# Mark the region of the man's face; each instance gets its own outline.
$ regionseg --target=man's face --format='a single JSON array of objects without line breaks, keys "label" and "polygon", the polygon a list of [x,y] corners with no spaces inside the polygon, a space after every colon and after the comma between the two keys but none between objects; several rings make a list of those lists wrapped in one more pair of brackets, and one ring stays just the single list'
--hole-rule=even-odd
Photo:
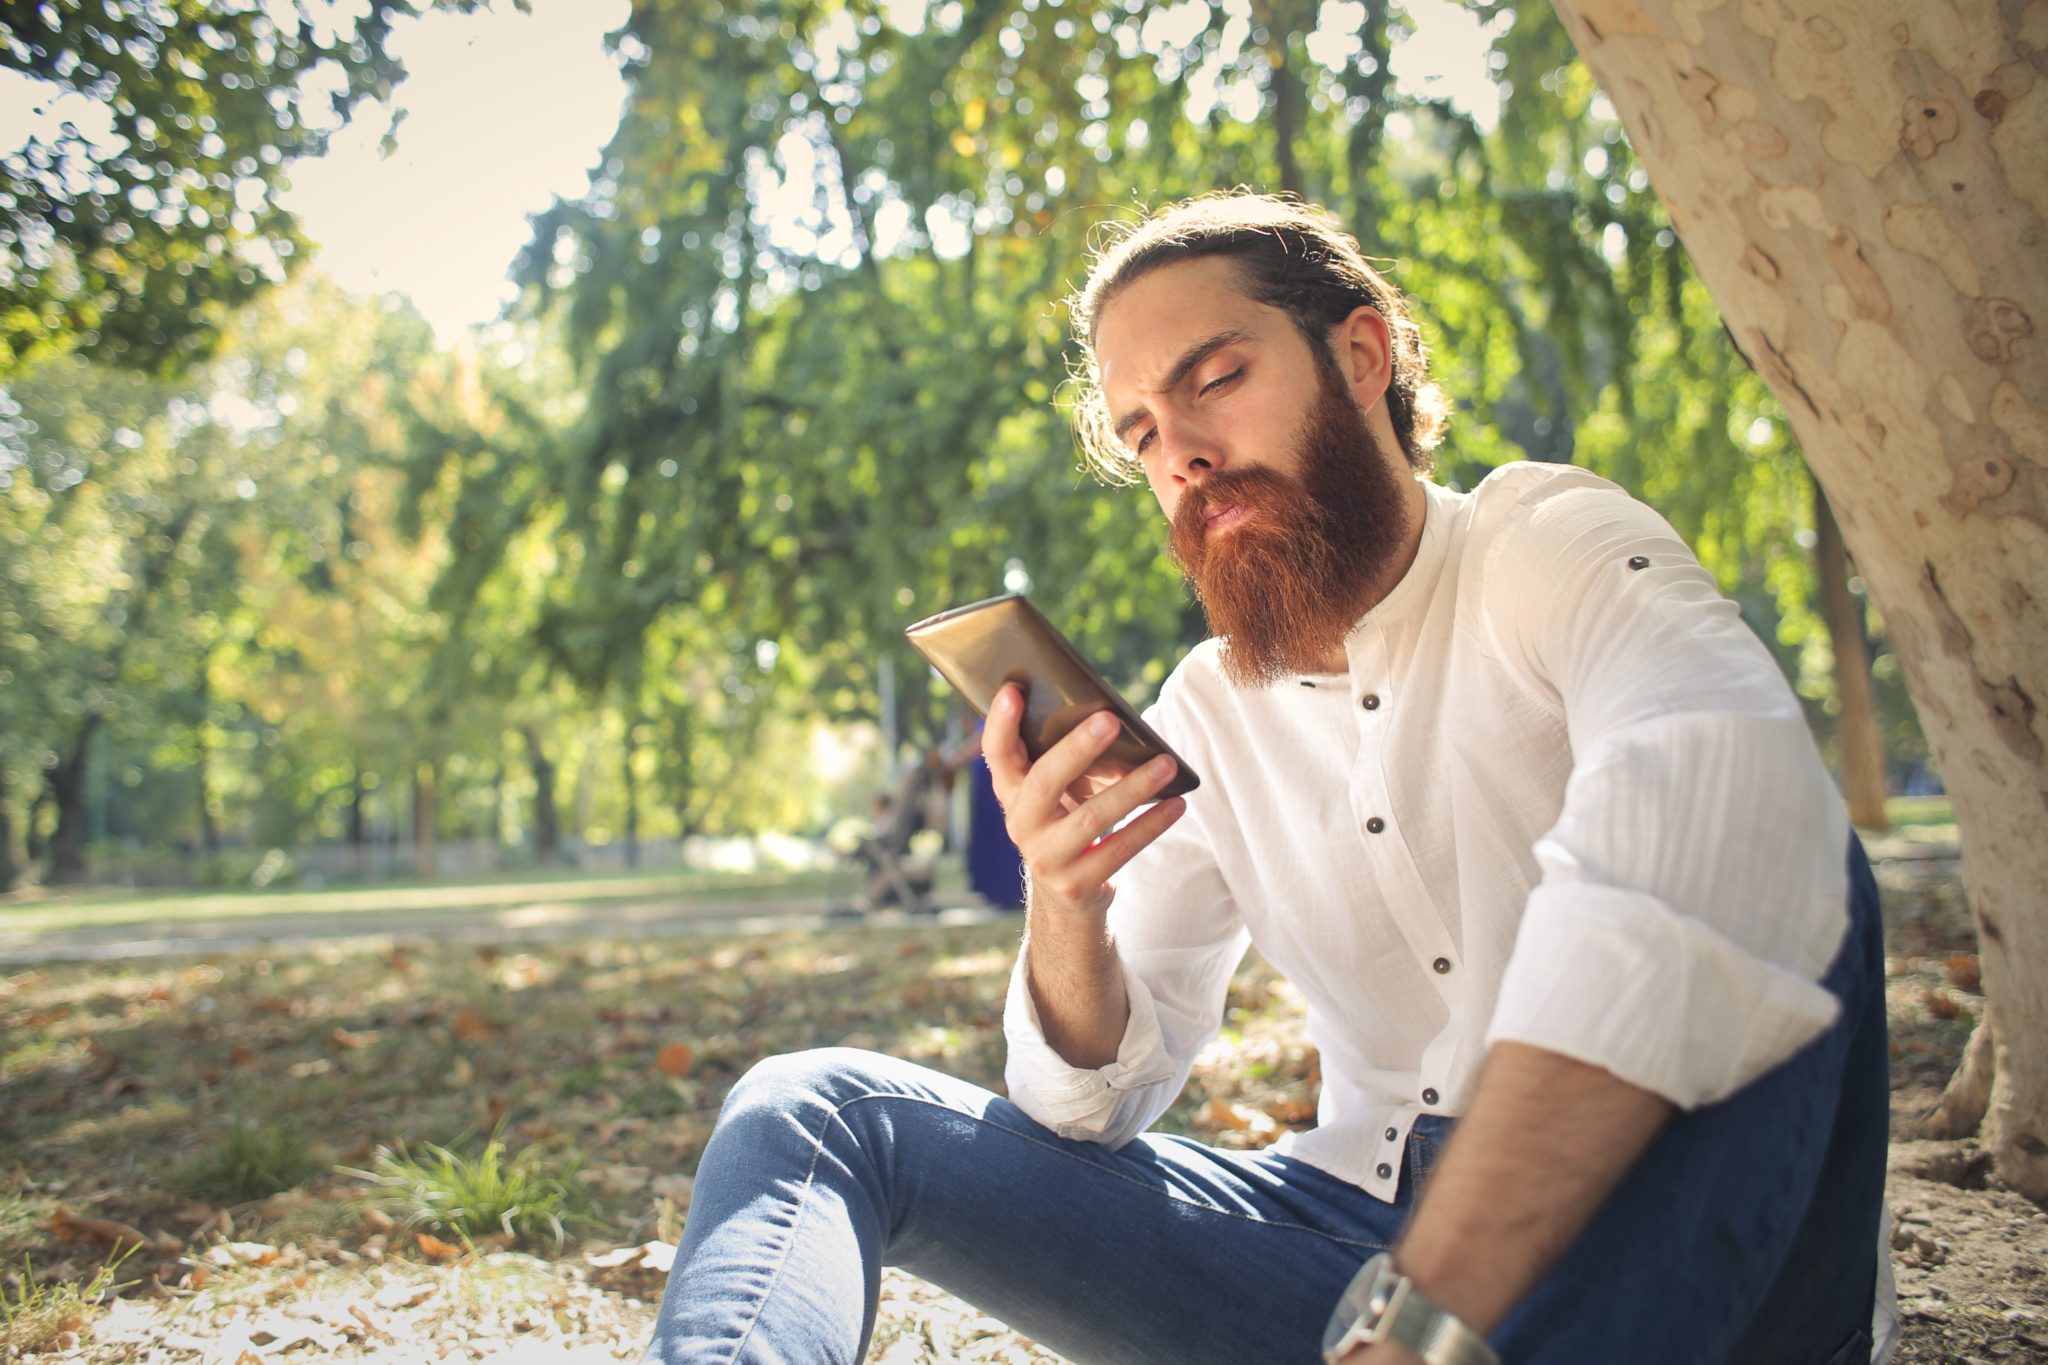
[{"label": "man's face", "polygon": [[1378,446],[1338,361],[1321,360],[1285,313],[1245,297],[1229,262],[1210,257],[1158,268],[1129,285],[1102,313],[1095,342],[1104,395],[1121,438],[1137,459],[1172,526],[1170,546],[1204,604],[1213,633],[1228,639],[1223,665],[1233,681],[1251,687],[1328,666],[1351,625],[1381,593],[1407,538],[1400,462]]}]

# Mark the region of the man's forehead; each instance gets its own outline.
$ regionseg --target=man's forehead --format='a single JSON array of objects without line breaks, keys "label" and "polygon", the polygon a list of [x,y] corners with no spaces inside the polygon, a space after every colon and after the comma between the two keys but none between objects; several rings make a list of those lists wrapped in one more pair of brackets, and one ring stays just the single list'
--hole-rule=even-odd
[{"label": "man's forehead", "polygon": [[1240,333],[1253,340],[1264,336],[1277,318],[1284,326],[1285,315],[1243,293],[1235,265],[1221,257],[1209,257],[1157,267],[1126,286],[1103,309],[1097,324],[1095,350],[1099,381],[1103,386],[1147,390],[1160,386],[1189,347],[1225,333]]}]

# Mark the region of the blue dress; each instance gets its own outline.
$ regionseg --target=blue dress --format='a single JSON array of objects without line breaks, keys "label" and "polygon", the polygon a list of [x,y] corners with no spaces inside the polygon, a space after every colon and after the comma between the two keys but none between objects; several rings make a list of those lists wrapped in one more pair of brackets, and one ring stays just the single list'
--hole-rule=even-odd
[{"label": "blue dress", "polygon": [[1008,836],[1003,811],[995,795],[987,759],[978,753],[968,766],[970,805],[967,850],[967,868],[970,887],[991,905],[1004,910],[1022,910],[1025,901],[1021,856]]}]

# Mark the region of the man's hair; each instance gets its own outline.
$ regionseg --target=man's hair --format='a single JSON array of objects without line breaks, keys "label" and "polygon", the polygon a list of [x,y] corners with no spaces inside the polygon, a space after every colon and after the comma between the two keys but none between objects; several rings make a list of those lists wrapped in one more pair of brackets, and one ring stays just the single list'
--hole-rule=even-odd
[{"label": "man's hair", "polygon": [[1087,282],[1067,302],[1084,358],[1071,411],[1087,468],[1111,483],[1140,482],[1137,461],[1116,436],[1101,385],[1095,337],[1102,310],[1131,283],[1160,266],[1205,257],[1222,257],[1232,261],[1247,297],[1286,312],[1309,344],[1324,379],[1342,375],[1329,343],[1329,329],[1363,305],[1376,309],[1389,329],[1392,373],[1385,397],[1387,412],[1410,466],[1428,470],[1448,419],[1448,401],[1428,375],[1426,349],[1403,296],[1368,263],[1357,242],[1327,211],[1281,196],[1226,192],[1186,200],[1119,229],[1096,251]]}]

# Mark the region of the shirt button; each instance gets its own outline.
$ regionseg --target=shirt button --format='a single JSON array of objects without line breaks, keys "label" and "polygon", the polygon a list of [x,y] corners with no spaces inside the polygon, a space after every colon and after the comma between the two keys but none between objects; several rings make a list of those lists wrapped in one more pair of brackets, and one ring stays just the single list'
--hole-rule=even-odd
[{"label": "shirt button", "polygon": [[1368,819],[1366,823],[1366,828],[1369,833],[1376,834],[1383,832],[1386,824],[1382,818],[1376,816]]},{"label": "shirt button", "polygon": [[1427,1088],[1422,1091],[1421,1098],[1426,1105],[1435,1105],[1439,1099],[1439,1095],[1438,1091],[1432,1088]]},{"label": "shirt button", "polygon": [[1367,694],[1362,699],[1361,703],[1364,709],[1371,711],[1379,708],[1381,698],[1376,694]]},{"label": "shirt button", "polygon": [[1394,1127],[1390,1127],[1385,1130],[1385,1139],[1388,1141],[1393,1141],[1397,1139],[1398,1135],[1398,1129]]},{"label": "shirt button", "polygon": [[1432,964],[1433,970],[1438,974],[1448,974],[1453,966],[1448,958],[1438,957]]},{"label": "shirt button", "polygon": [[1390,1178],[1393,1174],[1393,1170],[1390,1164],[1382,1162],[1376,1166],[1375,1170],[1378,1177],[1382,1179]]}]

